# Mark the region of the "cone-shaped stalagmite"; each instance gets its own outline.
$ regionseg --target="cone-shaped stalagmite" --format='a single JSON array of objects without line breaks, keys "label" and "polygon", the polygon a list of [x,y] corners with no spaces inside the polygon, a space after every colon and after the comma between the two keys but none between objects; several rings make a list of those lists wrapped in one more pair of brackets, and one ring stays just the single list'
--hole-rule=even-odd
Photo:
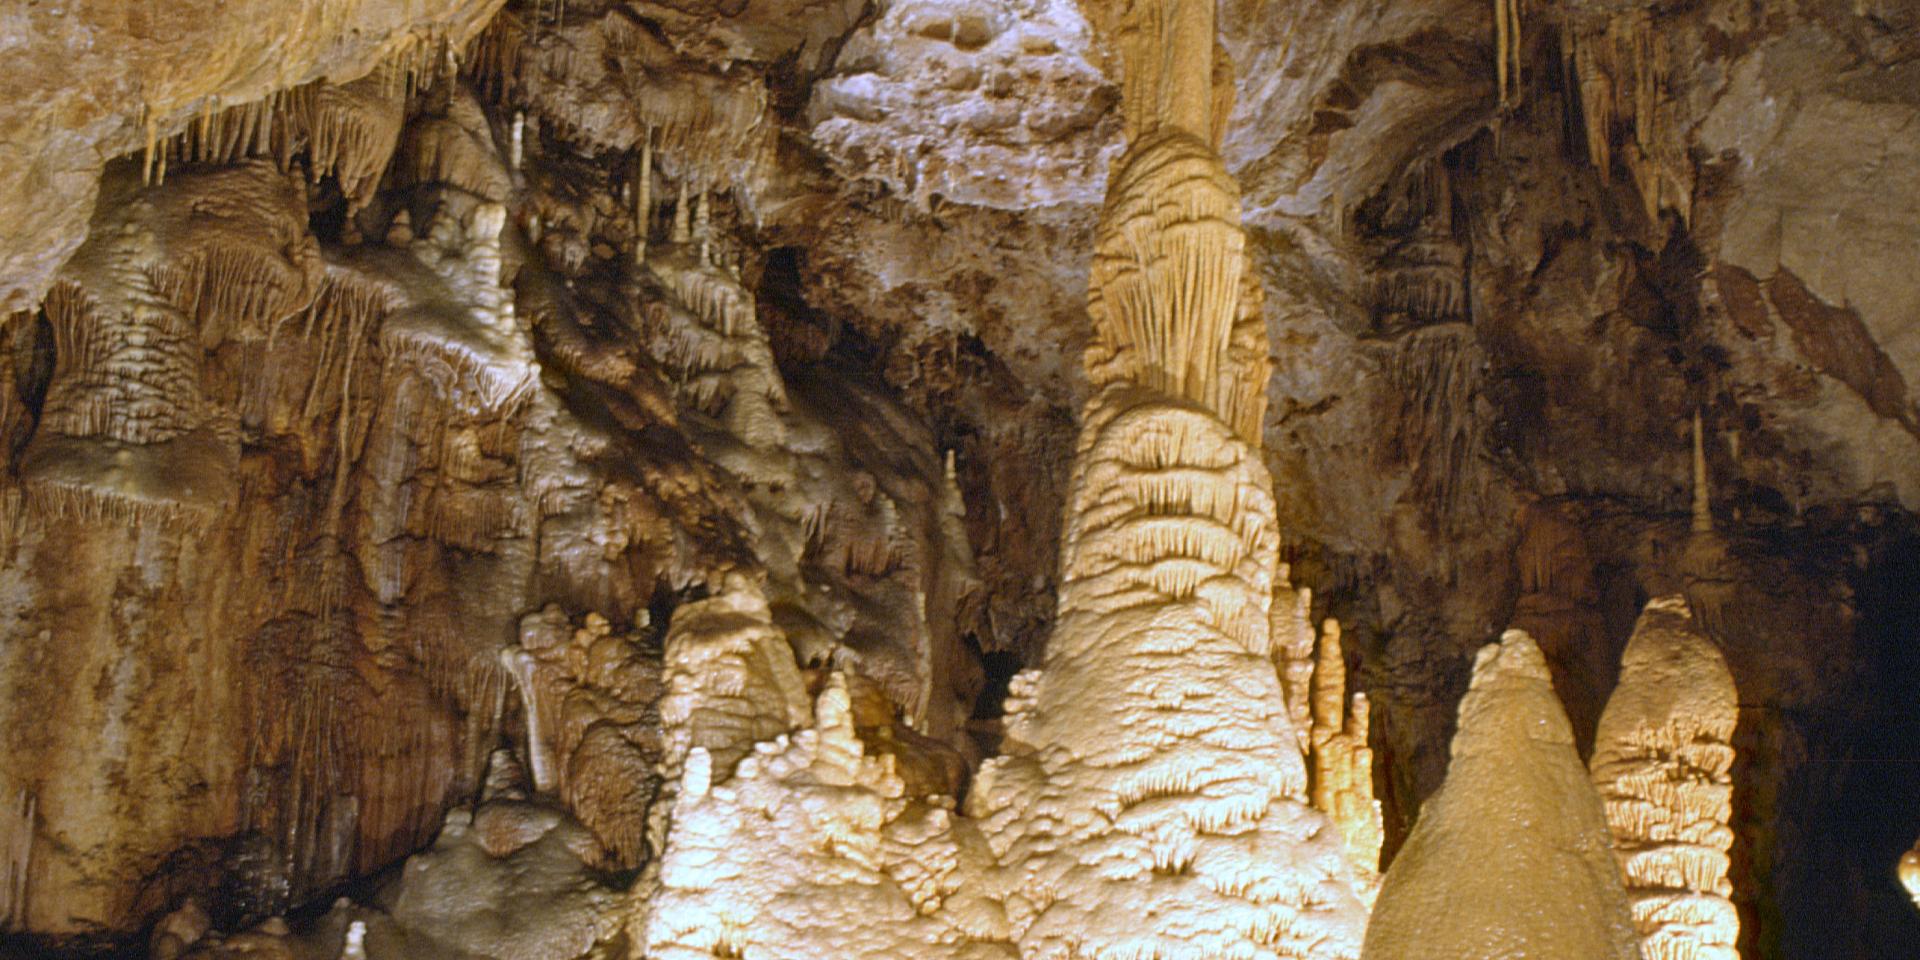
[{"label": "cone-shaped stalagmite", "polygon": [[1485,646],[1476,657],[1471,685],[1462,703],[1446,782],[1422,807],[1418,821],[1385,877],[1366,936],[1364,960],[1488,960],[1495,957],[1535,960],[1628,960],[1636,956],[1636,937],[1609,839],[1605,810],[1576,754],[1568,721],[1553,692],[1544,658],[1529,636],[1509,630],[1501,643]]},{"label": "cone-shaped stalagmite", "polygon": [[1624,652],[1620,680],[1599,722],[1591,768],[1594,782],[1604,799],[1645,960],[1734,960],[1738,925],[1727,877],[1734,750],[1731,745],[1738,709],[1733,679],[1722,657],[1696,626],[1683,598],[1674,595],[1649,601]]}]

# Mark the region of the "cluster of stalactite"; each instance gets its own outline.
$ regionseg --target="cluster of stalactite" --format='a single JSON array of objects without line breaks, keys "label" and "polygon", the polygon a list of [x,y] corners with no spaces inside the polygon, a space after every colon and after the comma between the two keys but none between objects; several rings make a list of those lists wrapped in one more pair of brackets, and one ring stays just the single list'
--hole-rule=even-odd
[{"label": "cluster of stalactite", "polygon": [[1668,42],[1660,34],[1658,9],[1632,5],[1597,21],[1570,16],[1563,25],[1561,43],[1569,92],[1579,99],[1589,160],[1603,177],[1610,177],[1615,159],[1624,166],[1640,196],[1648,222],[1657,223],[1663,210],[1674,210],[1684,222],[1691,218],[1695,170],[1682,141],[1669,135],[1679,120],[1667,86],[1672,75]]},{"label": "cluster of stalactite", "polygon": [[[0,787],[27,814],[2,820],[6,927],[49,936],[124,935],[198,880],[168,872],[223,855],[211,838],[250,835],[262,843],[259,908],[270,910],[391,864],[433,838],[447,802],[472,794],[512,704],[512,680],[497,656],[540,571],[568,599],[624,618],[644,601],[654,579],[643,546],[658,538],[660,502],[627,473],[610,479],[585,461],[597,431],[572,419],[537,382],[527,323],[515,313],[501,162],[475,100],[444,76],[446,48],[339,88],[316,86],[208,116],[148,155],[110,166],[90,240],[69,263],[37,312],[7,318],[6,455],[19,483],[7,485],[0,548],[25,576],[14,589],[23,623],[36,624],[2,652],[10,670],[42,671],[56,644],[63,651],[45,688],[10,703]],[[607,722],[580,728],[579,787],[565,793],[597,831],[599,863],[632,866],[641,856],[644,825],[603,813],[628,803],[609,784],[646,785],[651,759],[633,757],[633,664],[590,658],[579,678]],[[349,213],[336,246],[317,243],[308,210],[337,184]],[[96,747],[62,743],[105,722],[127,757],[100,765],[54,765],[61,756],[96,756]],[[404,207],[370,190],[389,170],[415,188]],[[405,112],[425,118],[424,133],[399,136]],[[167,614],[109,617],[128,602]]]}]

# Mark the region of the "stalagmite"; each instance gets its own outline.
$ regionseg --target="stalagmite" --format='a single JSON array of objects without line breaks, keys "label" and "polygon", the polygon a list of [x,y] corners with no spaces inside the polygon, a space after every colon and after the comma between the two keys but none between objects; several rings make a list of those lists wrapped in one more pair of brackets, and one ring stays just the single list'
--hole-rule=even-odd
[{"label": "stalagmite", "polygon": [[647,808],[657,787],[655,769],[662,757],[650,747],[656,740],[644,724],[661,691],[661,666],[656,654],[650,657],[634,637],[616,634],[605,618],[589,613],[577,627],[556,605],[522,618],[519,643],[502,651],[501,657],[520,692],[527,721],[527,750],[537,791],[559,797],[600,843],[606,863],[624,869],[640,865],[644,847]]},{"label": "stalagmite", "polygon": [[983,767],[968,804],[1017,882],[1006,910],[1023,957],[1202,958],[1226,956],[1349,958],[1357,954],[1366,912],[1337,830],[1308,804],[1308,776],[1272,652],[1277,540],[1270,478],[1254,450],[1264,409],[1268,345],[1255,290],[1247,281],[1237,188],[1215,151],[1225,114],[1214,87],[1214,6],[1205,0],[1173,0],[1131,6],[1119,27],[1125,79],[1122,101],[1131,144],[1111,175],[1089,286],[1093,337],[1084,359],[1095,394],[1083,411],[1064,531],[1057,624],[1040,668],[1017,675],[1008,694],[1005,753]]},{"label": "stalagmite", "polygon": [[1620,680],[1600,719],[1591,766],[1593,781],[1603,797],[1640,941],[1642,960],[1735,960],[1739,924],[1728,881],[1734,728],[1739,715],[1734,681],[1720,653],[1695,625],[1684,598],[1672,595],[1649,601],[1623,654]]},{"label": "stalagmite", "polygon": [[1349,858],[1370,892],[1378,875],[1384,828],[1380,804],[1374,799],[1372,777],[1372,751],[1368,746],[1370,705],[1365,693],[1354,693],[1349,701],[1339,622],[1330,618],[1324,623],[1311,684],[1311,729],[1308,759],[1310,796],[1313,807],[1327,814],[1340,829]]},{"label": "stalagmite", "polygon": [[718,774],[724,774],[757,743],[767,741],[798,727],[808,716],[808,698],[785,638],[773,626],[766,602],[757,587],[735,574],[714,597],[680,606],[670,625],[665,647],[664,694],[659,704],[665,747],[664,773],[677,779],[688,756],[696,749],[704,751]]},{"label": "stalagmite", "polygon": [[693,235],[699,240],[699,261],[703,266],[711,264],[711,218],[709,192],[703,188],[698,193],[695,201],[694,212]]},{"label": "stalagmite", "polygon": [[758,744],[724,783],[707,751],[698,747],[688,756],[674,816],[674,834],[636,938],[656,960],[687,960],[723,956],[818,960],[861,957],[937,960],[1014,960],[991,879],[989,852],[979,835],[945,806],[915,802],[906,797],[890,756],[869,757],[855,731],[847,687],[838,673],[831,675],[811,711],[813,719],[793,735]]},{"label": "stalagmite", "polygon": [[1524,957],[1530,960],[1631,960],[1638,954],[1633,922],[1611,848],[1606,812],[1574,750],[1571,729],[1554,693],[1544,658],[1526,633],[1509,630],[1500,643],[1483,647],[1475,659],[1471,684],[1461,706],[1446,781],[1423,805],[1413,831],[1387,871],[1366,934],[1364,960],[1485,960],[1489,957]]}]

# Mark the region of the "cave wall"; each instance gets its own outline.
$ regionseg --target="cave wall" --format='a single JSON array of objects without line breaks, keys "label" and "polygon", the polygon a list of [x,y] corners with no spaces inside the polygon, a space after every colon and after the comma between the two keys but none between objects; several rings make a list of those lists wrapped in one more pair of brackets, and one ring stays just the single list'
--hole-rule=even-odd
[{"label": "cave wall", "polygon": [[[25,888],[0,914],[35,935],[126,940],[191,892],[217,891],[221,923],[250,923],[392,864],[428,844],[448,808],[477,796],[494,747],[525,742],[534,700],[615,696],[557,641],[552,685],[518,684],[498,657],[549,604],[574,636],[592,613],[633,663],[649,664],[675,609],[744,571],[802,666],[864,677],[912,730],[972,765],[997,750],[1009,677],[1044,660],[1054,627],[1076,415],[1092,394],[1082,366],[1097,207],[1122,144],[1123,66],[1113,5],[982,0],[575,3],[358,4],[9,12],[22,52],[1,68],[0,171],[6,451],[3,796],[34,839]],[[1272,478],[1280,554],[1321,615],[1341,618],[1353,686],[1367,695],[1389,862],[1442,782],[1475,651],[1513,625],[1536,638],[1584,759],[1644,601],[1684,593],[1739,689],[1731,874],[1746,956],[1881,956],[1916,935],[1889,866],[1915,835],[1910,578],[1920,480],[1917,309],[1918,18],[1901,2],[1498,5],[1233,0],[1217,9],[1234,94],[1219,151],[1237,181],[1273,359],[1259,449]],[[653,714],[623,700],[609,761],[647,766],[660,759]],[[655,780],[588,824],[636,860]],[[1690,420],[1702,420],[1713,537],[1690,534]],[[1520,42],[1500,46],[1493,19],[1517,9]]]}]

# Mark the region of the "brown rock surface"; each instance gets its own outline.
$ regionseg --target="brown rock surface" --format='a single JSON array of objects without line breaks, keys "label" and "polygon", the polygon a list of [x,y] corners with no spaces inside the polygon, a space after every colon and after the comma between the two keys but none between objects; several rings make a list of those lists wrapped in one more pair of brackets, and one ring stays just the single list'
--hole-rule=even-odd
[{"label": "brown rock surface", "polygon": [[[589,861],[647,868],[664,744],[654,689],[674,615],[746,578],[799,669],[851,674],[864,778],[911,792],[956,784],[1001,747],[1008,680],[1051,649],[1077,415],[1131,348],[1096,334],[1088,281],[1127,273],[1126,235],[1094,229],[1130,108],[1124,5],[1033,0],[724,0],[70,4],[0,3],[0,573],[0,926],[46,936],[126,941],[197,894],[215,930],[238,931],[424,848],[503,740],[527,754],[533,713],[569,759],[523,800],[580,819]],[[1279,557],[1310,594],[1298,622],[1341,621],[1349,691],[1371,704],[1366,742],[1324,710],[1328,758],[1371,755],[1371,770],[1338,771],[1348,809],[1371,776],[1388,866],[1442,780],[1474,652],[1509,624],[1534,633],[1580,748],[1591,742],[1635,619],[1648,597],[1683,595],[1740,689],[1729,868],[1746,957],[1897,957],[1920,933],[1890,868],[1916,835],[1920,538],[1920,327],[1916,13],[1897,0],[1513,3],[1227,0],[1203,112],[1245,212],[1245,273],[1267,331],[1265,413],[1242,427],[1271,478]],[[564,626],[529,707],[499,659],[549,607]],[[1276,638],[1286,714],[1309,749],[1308,631]],[[1688,536],[1688,418],[1704,420],[1714,533]],[[505,869],[522,820],[481,816],[454,872]],[[328,919],[328,960],[355,918],[375,952],[427,942],[370,913]],[[891,826],[943,850],[967,821],[914,808]],[[775,803],[787,777],[752,777]]]}]

